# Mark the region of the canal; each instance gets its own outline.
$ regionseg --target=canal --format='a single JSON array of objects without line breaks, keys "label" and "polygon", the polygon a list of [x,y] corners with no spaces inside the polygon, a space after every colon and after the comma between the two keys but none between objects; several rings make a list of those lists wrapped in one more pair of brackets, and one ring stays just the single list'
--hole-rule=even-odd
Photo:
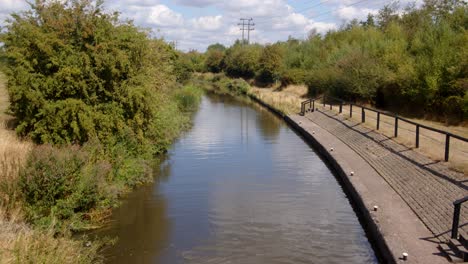
[{"label": "canal", "polygon": [[99,232],[99,236],[117,237],[117,243],[105,251],[106,263],[113,263],[378,263],[362,227],[345,194],[331,171],[311,148],[281,120],[266,110],[252,103],[242,102],[230,97],[209,94],[203,97],[199,110],[194,116],[193,127],[176,142],[168,154],[154,185],[141,187],[126,198],[121,207],[115,210],[111,223]]}]

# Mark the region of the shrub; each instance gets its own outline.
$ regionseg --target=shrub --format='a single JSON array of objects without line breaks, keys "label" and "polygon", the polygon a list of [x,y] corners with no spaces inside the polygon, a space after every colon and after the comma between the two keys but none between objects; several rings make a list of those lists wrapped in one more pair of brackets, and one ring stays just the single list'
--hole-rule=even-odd
[{"label": "shrub", "polygon": [[283,70],[280,77],[281,85],[283,86],[287,86],[293,84],[302,84],[305,82],[306,76],[306,72],[304,69],[296,68],[290,68],[290,69]]},{"label": "shrub", "polygon": [[225,56],[223,51],[218,50],[214,49],[216,50],[211,50],[207,52],[205,64],[208,71],[215,73],[217,73],[221,72],[224,67],[224,56]]},{"label": "shrub", "polygon": [[78,149],[63,148],[59,149],[48,146],[44,146],[34,149],[23,170],[20,171],[19,186],[24,196],[24,201],[28,219],[37,224],[50,225],[52,221],[51,216],[61,220],[70,219],[76,213],[83,213],[94,207],[99,199],[99,194],[97,190],[97,183],[98,179],[90,177],[83,177],[82,168],[87,159],[86,154]]},{"label": "shrub", "polygon": [[179,106],[180,110],[184,112],[191,112],[196,110],[200,102],[202,91],[200,88],[191,85],[187,85],[176,91],[175,96]]},{"label": "shrub", "polygon": [[272,83],[279,79],[282,64],[283,56],[283,51],[280,45],[268,45],[263,48],[259,60],[259,73],[257,77],[258,80],[265,83]]},{"label": "shrub", "polygon": [[[51,1],[37,0],[30,11],[16,14],[7,24],[1,38],[8,68],[11,111],[18,119],[17,132],[22,136],[28,136],[38,143],[48,143],[59,144],[74,143],[83,144],[90,138],[96,136],[102,141],[131,129],[140,141],[152,135],[157,137],[150,140],[161,140],[152,129],[152,124],[158,115],[159,108],[152,105],[157,101],[164,100],[168,90],[164,87],[173,83],[175,74],[180,81],[185,80],[190,72],[186,63],[180,61],[172,48],[161,40],[150,40],[146,32],[139,29],[129,22],[120,22],[118,16],[105,13],[102,9],[102,2],[85,0]],[[160,127],[165,127],[166,120],[158,120]]]},{"label": "shrub", "polygon": [[226,51],[225,60],[224,58],[225,69],[228,75],[235,77],[251,78],[254,77],[258,69],[259,69],[258,64],[262,48],[258,45],[245,45],[237,44],[232,47]]}]

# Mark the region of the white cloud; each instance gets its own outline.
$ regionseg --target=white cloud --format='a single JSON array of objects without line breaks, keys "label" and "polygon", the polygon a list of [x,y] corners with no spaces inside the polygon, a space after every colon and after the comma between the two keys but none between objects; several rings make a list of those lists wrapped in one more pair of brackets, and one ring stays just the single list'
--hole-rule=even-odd
[{"label": "white cloud", "polygon": [[17,12],[21,10],[25,10],[29,6],[25,1],[17,0],[0,0],[0,27],[12,12]]},{"label": "white cloud", "polygon": [[184,22],[183,16],[180,14],[175,12],[166,6],[164,5],[158,5],[150,7],[149,8],[149,12],[146,21],[148,24],[152,24],[158,26],[182,26]]},{"label": "white cloud", "polygon": [[194,29],[199,30],[203,30],[212,31],[220,29],[222,26],[222,17],[223,16],[220,15],[216,16],[209,16],[201,17],[194,19],[191,20],[192,26],[193,24]]},{"label": "white cloud", "polygon": [[[251,41],[262,43],[270,43],[286,39],[290,36],[298,38],[305,38],[311,29],[323,34],[330,30],[336,29],[338,25],[355,18],[362,20],[366,19],[368,13],[374,14],[388,1],[380,0],[363,2],[352,6],[347,6],[356,3],[356,0],[322,0],[320,5],[317,5],[318,1],[308,3],[295,0],[236,0],[232,1],[206,0],[175,0],[171,1],[151,0],[106,0],[105,8],[110,11],[121,11],[121,19],[132,19],[137,26],[152,29],[158,37],[163,37],[170,41],[177,41],[182,50],[197,49],[203,51],[208,45],[217,42],[230,45],[237,39],[241,38],[241,32],[238,25],[240,18],[253,18],[255,31],[251,31]],[[12,12],[21,10],[29,7],[25,0],[0,0],[0,24]],[[318,6],[305,12],[298,12],[305,6]],[[401,6],[405,5],[414,0],[401,0]],[[418,7],[422,4],[423,0],[416,0]],[[297,8],[291,7],[298,5],[302,6]],[[316,16],[324,12],[328,14]]]},{"label": "white cloud", "polygon": [[378,13],[378,9],[363,8],[359,8],[352,6],[348,6],[350,7],[343,7],[334,12],[337,16],[340,19],[348,21],[354,19],[362,20],[364,19],[370,14],[374,15]]}]

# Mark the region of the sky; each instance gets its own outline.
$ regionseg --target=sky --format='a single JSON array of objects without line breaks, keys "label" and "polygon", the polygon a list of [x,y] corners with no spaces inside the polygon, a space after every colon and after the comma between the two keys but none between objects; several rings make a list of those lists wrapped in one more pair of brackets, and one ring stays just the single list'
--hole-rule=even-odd
[{"label": "sky", "polygon": [[[376,14],[381,7],[398,1],[401,7],[413,2],[420,6],[423,0],[302,0],[236,0],[230,1],[208,0],[106,0],[104,6],[107,11],[120,11],[122,19],[132,19],[137,26],[151,29],[155,37],[162,37],[168,41],[177,42],[177,48],[184,51],[194,50],[203,51],[211,44],[218,43],[229,46],[242,37],[240,18],[252,19],[253,24],[250,38],[251,42],[263,44],[286,40],[290,37],[301,39],[306,38],[311,30],[322,34],[338,28],[345,23],[353,19],[365,20],[368,14]],[[0,25],[4,25],[4,21],[11,13],[27,9],[28,5],[25,0],[0,0]]]}]

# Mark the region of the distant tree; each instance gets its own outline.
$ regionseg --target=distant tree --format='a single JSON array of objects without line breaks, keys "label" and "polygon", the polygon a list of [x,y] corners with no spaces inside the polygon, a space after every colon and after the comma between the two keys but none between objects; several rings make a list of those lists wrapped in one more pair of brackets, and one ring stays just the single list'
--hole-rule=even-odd
[{"label": "distant tree", "polygon": [[364,21],[360,22],[361,25],[365,27],[371,27],[375,26],[375,22],[374,15],[370,14],[368,14],[366,21]]},{"label": "distant tree", "polygon": [[377,20],[378,24],[381,28],[384,28],[393,21],[394,21],[398,20],[398,16],[397,11],[399,7],[397,1],[392,3],[384,6],[379,12],[377,16]]},{"label": "distant tree", "polygon": [[260,45],[241,45],[240,43],[234,45],[226,51],[224,62],[225,68],[227,73],[232,76],[237,77],[251,78],[255,76],[259,66],[259,60],[262,48]]},{"label": "distant tree", "polygon": [[217,44],[213,44],[209,46],[208,45],[207,51],[209,51],[207,52],[216,50],[219,51],[224,52],[226,49],[227,48],[223,45],[219,43],[215,43]]},{"label": "distant tree", "polygon": [[212,72],[217,73],[222,71],[224,66],[224,59],[225,55],[223,51],[218,49],[209,49],[206,54],[205,64],[208,71]]},{"label": "distant tree", "polygon": [[259,69],[258,79],[263,82],[271,83],[279,79],[282,65],[283,65],[283,59],[284,53],[282,47],[278,43],[274,45],[268,45],[265,47],[263,49],[259,59],[259,65],[260,71]]}]

